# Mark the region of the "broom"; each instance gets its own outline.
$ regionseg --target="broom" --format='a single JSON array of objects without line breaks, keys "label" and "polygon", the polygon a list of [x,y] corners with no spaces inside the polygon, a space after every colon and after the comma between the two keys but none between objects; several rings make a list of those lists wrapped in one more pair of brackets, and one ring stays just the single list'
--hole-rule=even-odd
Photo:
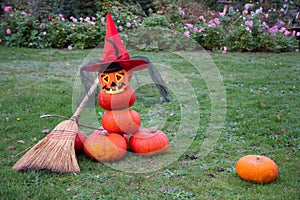
[{"label": "broom", "polygon": [[45,138],[40,141],[35,145],[25,154],[21,158],[13,167],[14,170],[19,171],[37,171],[44,170],[57,173],[79,173],[80,171],[79,165],[78,165],[74,147],[75,143],[76,134],[78,131],[78,119],[81,112],[91,96],[97,87],[99,81],[97,77],[96,79],[91,87],[76,110],[72,117],[58,124]]}]

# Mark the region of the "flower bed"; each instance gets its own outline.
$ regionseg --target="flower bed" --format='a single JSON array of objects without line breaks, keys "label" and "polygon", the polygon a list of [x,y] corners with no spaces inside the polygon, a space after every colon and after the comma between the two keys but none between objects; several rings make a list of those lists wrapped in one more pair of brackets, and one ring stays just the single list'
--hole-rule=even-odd
[{"label": "flower bed", "polygon": [[[201,15],[195,23],[185,23],[184,19],[185,11],[181,8],[174,5],[170,9],[170,13],[163,15],[154,14],[145,19],[139,16],[134,15],[126,10],[126,11],[119,7],[112,7],[111,12],[115,20],[121,34],[133,29],[139,30],[146,27],[155,27],[159,29],[163,29],[166,35],[161,37],[177,39],[179,34],[197,41],[204,48],[208,50],[216,50],[225,52],[230,51],[262,51],[273,52],[294,51],[297,47],[297,43],[296,36],[300,36],[300,32],[293,31],[289,31],[284,27],[284,23],[280,22],[270,27],[268,23],[268,18],[269,12],[265,12],[261,9],[249,16],[245,17],[241,16],[240,12],[236,11],[231,7],[228,14],[224,16],[221,14],[211,20],[207,20]],[[27,13],[14,9],[7,5],[4,9],[4,15],[0,27],[0,43],[6,46],[10,46],[36,48],[55,48],[80,49],[93,48],[100,44],[104,41],[105,33],[105,25],[104,16],[97,14],[95,16],[78,18],[72,17],[67,18],[61,14],[54,16],[49,16],[47,19],[39,20]],[[144,41],[137,38],[139,50],[159,50],[160,46],[155,44],[149,45]],[[184,42],[179,41],[173,42],[166,46],[171,49],[185,49]],[[172,14],[173,18],[169,16]]]}]

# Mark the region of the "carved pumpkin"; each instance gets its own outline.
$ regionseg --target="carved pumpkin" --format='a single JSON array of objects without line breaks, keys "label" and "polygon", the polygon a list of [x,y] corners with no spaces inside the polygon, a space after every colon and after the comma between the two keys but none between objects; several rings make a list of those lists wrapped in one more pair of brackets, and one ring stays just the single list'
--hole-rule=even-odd
[{"label": "carved pumpkin", "polygon": [[105,91],[108,94],[117,94],[123,92],[126,87],[128,86],[128,82],[129,82],[132,76],[132,74],[123,69],[119,66],[115,67],[114,65],[114,67],[111,71],[111,69],[107,69],[105,72],[101,73],[98,74],[98,77],[100,84],[101,89]]},{"label": "carved pumpkin", "polygon": [[139,129],[141,122],[140,116],[139,115],[136,111],[132,110],[110,110],[105,113],[102,117],[102,125],[107,132],[126,134],[131,134],[135,133]]},{"label": "carved pumpkin", "polygon": [[116,133],[108,133],[104,131],[96,130],[89,136],[88,136],[84,144],[84,151],[86,155],[94,160],[102,162],[107,162],[118,161],[122,159],[124,157],[126,153],[127,145],[125,139],[120,135]]},{"label": "carved pumpkin", "polygon": [[154,155],[165,152],[168,148],[169,142],[167,135],[161,131],[156,129],[157,128],[148,128],[150,129],[144,128],[146,129],[141,129],[136,133],[132,136],[130,137],[129,142],[130,149],[134,152],[140,155],[149,156]]},{"label": "carved pumpkin", "polygon": [[102,90],[99,92],[98,97],[98,103],[100,106],[101,107],[106,110],[118,109],[122,109],[131,107],[135,102],[136,98],[136,96],[135,92],[133,88],[129,86],[127,86],[124,90],[123,92],[115,94],[108,94],[106,91]]},{"label": "carved pumpkin", "polygon": [[267,183],[271,182],[275,180],[278,174],[278,168],[275,162],[269,158],[264,156],[256,155],[248,155],[239,159],[236,165],[236,169],[237,173],[242,179],[253,182],[260,183]]}]

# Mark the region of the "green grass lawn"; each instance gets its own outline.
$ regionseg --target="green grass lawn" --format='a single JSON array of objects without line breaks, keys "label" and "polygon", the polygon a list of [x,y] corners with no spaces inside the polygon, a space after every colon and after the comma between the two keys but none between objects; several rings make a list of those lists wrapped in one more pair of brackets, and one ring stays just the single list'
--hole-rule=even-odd
[{"label": "green grass lawn", "polygon": [[[128,154],[123,161],[110,164],[94,162],[82,153],[77,158],[82,173],[76,174],[56,174],[44,172],[14,172],[12,167],[32,146],[45,137],[43,130],[52,129],[63,120],[58,118],[40,119],[39,115],[51,113],[67,116],[73,115],[74,82],[78,81],[77,72],[84,59],[89,55],[90,50],[77,50],[71,51],[51,49],[45,50],[8,48],[0,47],[0,132],[1,136],[0,145],[1,154],[0,159],[0,199],[277,199],[299,199],[300,178],[299,143],[300,123],[300,55],[295,53],[275,54],[230,53],[226,54],[213,53],[209,55],[212,60],[203,60],[202,67],[215,67],[221,76],[214,78],[215,72],[197,70],[189,63],[176,54],[137,52],[158,63],[159,68],[172,94],[172,100],[169,104],[162,101],[152,84],[143,84],[145,74],[133,78],[136,88],[137,100],[133,108],[140,113],[143,127],[158,125],[168,136],[171,143],[169,151],[165,154],[148,158],[140,157]],[[237,176],[235,166],[238,159],[246,154],[258,154],[268,156],[276,162],[279,168],[279,177],[271,184],[256,184],[244,181]],[[222,126],[216,135],[209,134],[213,120],[219,121]],[[202,147],[212,135],[214,140],[209,147],[209,151],[204,155]],[[97,106],[92,114],[99,120],[104,111]],[[225,110],[225,115],[214,116],[218,106]],[[219,99],[214,94],[218,89],[225,99]],[[96,125],[85,118],[82,122],[92,125]],[[224,103],[225,108],[218,104],[219,101]],[[90,130],[84,129],[89,136]],[[164,71],[164,66],[170,70]],[[224,80],[220,84],[220,77]],[[195,56],[203,54],[199,52]]]}]

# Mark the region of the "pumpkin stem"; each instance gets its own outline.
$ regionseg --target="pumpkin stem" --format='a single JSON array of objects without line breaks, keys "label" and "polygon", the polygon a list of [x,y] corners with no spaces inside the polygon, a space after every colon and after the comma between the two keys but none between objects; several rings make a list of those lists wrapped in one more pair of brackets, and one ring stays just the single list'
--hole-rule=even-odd
[{"label": "pumpkin stem", "polygon": [[107,136],[108,135],[108,131],[106,130],[102,130],[102,135]]},{"label": "pumpkin stem", "polygon": [[157,132],[158,128],[157,126],[152,126],[154,127],[151,127],[148,129],[149,133],[153,133]]}]

